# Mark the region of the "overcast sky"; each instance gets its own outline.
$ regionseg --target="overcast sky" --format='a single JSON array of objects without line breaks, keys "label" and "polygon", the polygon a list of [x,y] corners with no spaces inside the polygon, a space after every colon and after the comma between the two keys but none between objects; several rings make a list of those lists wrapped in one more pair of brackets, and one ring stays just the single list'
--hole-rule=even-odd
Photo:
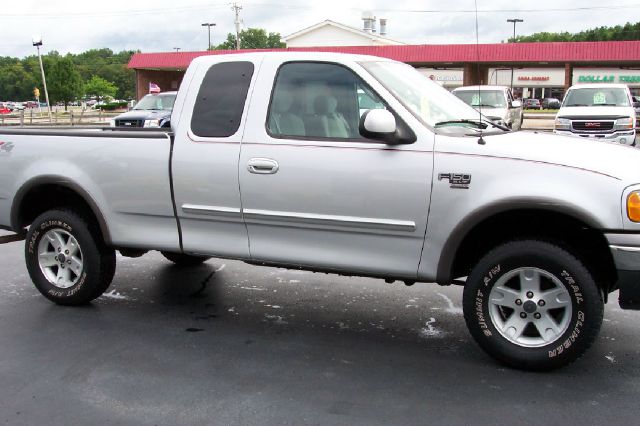
[{"label": "overcast sky", "polygon": [[[15,1],[3,0],[0,16],[0,56],[13,56],[22,57],[35,53],[31,43],[31,34],[40,33],[43,37],[45,51],[56,50],[64,54],[68,52],[76,53],[93,48],[107,47],[117,51],[128,49],[146,52],[171,51],[175,46],[184,51],[205,50],[207,45],[207,31],[200,25],[204,22],[214,22],[218,25],[212,28],[212,44],[219,44],[233,28],[234,16],[229,2],[196,0],[113,0],[105,1],[69,0],[63,1],[25,0]],[[372,11],[376,16],[388,18],[388,37],[412,44],[475,43],[474,0],[430,1],[405,0],[367,1],[322,0],[314,2],[307,0],[256,0],[239,2],[243,7],[241,14],[244,28],[260,27],[284,36],[327,19],[360,28],[362,11]],[[480,43],[492,43],[507,39],[512,33],[512,25],[504,21],[508,18],[520,18],[525,20],[517,26],[518,35],[543,31],[555,32],[566,31],[573,32],[604,25],[614,25],[640,21],[640,4],[629,0],[583,0],[579,1],[541,0],[524,2],[511,0],[478,0]]]}]

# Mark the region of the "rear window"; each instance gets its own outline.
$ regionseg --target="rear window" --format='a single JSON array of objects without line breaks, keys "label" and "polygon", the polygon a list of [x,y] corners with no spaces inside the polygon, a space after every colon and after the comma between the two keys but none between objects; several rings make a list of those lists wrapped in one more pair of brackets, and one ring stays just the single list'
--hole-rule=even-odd
[{"label": "rear window", "polygon": [[195,135],[203,137],[229,137],[238,131],[244,108],[249,87],[254,70],[254,65],[250,62],[224,62],[212,66],[207,72],[198,93],[191,122],[191,130]]},{"label": "rear window", "polygon": [[603,87],[601,88],[577,88],[569,90],[565,98],[563,106],[567,107],[592,106],[616,106],[627,107],[631,105],[626,91],[622,88]]}]

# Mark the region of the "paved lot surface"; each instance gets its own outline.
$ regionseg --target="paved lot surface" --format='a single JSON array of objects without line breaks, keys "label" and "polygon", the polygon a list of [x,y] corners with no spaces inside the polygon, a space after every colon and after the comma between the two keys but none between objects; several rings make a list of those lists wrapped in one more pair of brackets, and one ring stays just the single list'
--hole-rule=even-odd
[{"label": "paved lot surface", "polygon": [[22,259],[22,242],[0,245],[0,424],[22,425],[129,424],[143,425],[208,424],[350,424],[637,424],[640,389],[639,313],[618,310],[614,303],[609,303],[600,339],[586,356],[567,368],[551,373],[527,373],[501,367],[480,351],[466,331],[460,307],[461,288],[418,284],[412,287],[375,280],[256,267],[233,261],[211,260],[201,267],[186,269],[175,268],[154,252],[138,259],[119,258],[118,271],[111,289],[89,307],[75,308],[56,307],[40,296],[30,283]]}]

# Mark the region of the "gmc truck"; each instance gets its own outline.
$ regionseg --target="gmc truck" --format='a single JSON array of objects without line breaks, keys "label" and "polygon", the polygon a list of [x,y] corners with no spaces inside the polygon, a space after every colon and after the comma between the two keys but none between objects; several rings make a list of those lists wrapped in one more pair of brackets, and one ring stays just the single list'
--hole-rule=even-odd
[{"label": "gmc truck", "polygon": [[597,84],[580,84],[570,87],[556,116],[554,132],[558,134],[614,142],[631,146],[635,146],[636,128],[636,113],[632,96],[627,86],[622,84],[595,83]]},{"label": "gmc truck", "polygon": [[180,266],[196,265],[212,257],[238,259],[254,264],[372,277],[411,284],[416,282],[462,285],[464,317],[471,335],[484,350],[504,364],[521,369],[550,370],[574,361],[593,343],[602,324],[604,304],[616,289],[622,309],[640,309],[640,152],[627,146],[532,132],[515,132],[492,122],[408,65],[376,57],[321,53],[255,53],[206,56],[193,61],[185,74],[171,117],[171,129],[102,130],[0,129],[0,226],[25,239],[25,261],[31,279],[43,296],[60,305],[84,305],[102,294],[110,284],[116,267],[115,251],[134,258],[155,249]]}]

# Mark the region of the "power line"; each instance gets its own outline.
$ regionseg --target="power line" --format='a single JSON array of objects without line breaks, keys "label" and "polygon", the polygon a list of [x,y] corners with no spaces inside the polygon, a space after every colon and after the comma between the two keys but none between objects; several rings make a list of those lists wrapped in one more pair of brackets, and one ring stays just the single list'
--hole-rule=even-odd
[{"label": "power line", "polygon": [[[36,19],[50,19],[67,18],[71,19],[93,17],[140,15],[149,15],[161,13],[171,13],[209,10],[227,8],[229,3],[214,3],[205,5],[160,8],[94,12],[57,13],[0,13],[0,18],[15,18],[24,17]],[[534,13],[557,12],[568,12],[602,10],[627,9],[640,8],[640,3],[627,4],[556,8],[534,8],[512,9],[479,9],[477,13]],[[390,13],[453,14],[465,14],[476,13],[475,9],[424,9],[376,8],[377,13]],[[275,7],[287,9],[301,9],[305,10],[318,9],[311,5],[295,5],[269,2],[267,3],[246,3],[253,7]],[[347,7],[341,7],[341,10],[360,11],[363,8]],[[241,11],[242,7],[233,2],[232,9],[238,7]]]}]

